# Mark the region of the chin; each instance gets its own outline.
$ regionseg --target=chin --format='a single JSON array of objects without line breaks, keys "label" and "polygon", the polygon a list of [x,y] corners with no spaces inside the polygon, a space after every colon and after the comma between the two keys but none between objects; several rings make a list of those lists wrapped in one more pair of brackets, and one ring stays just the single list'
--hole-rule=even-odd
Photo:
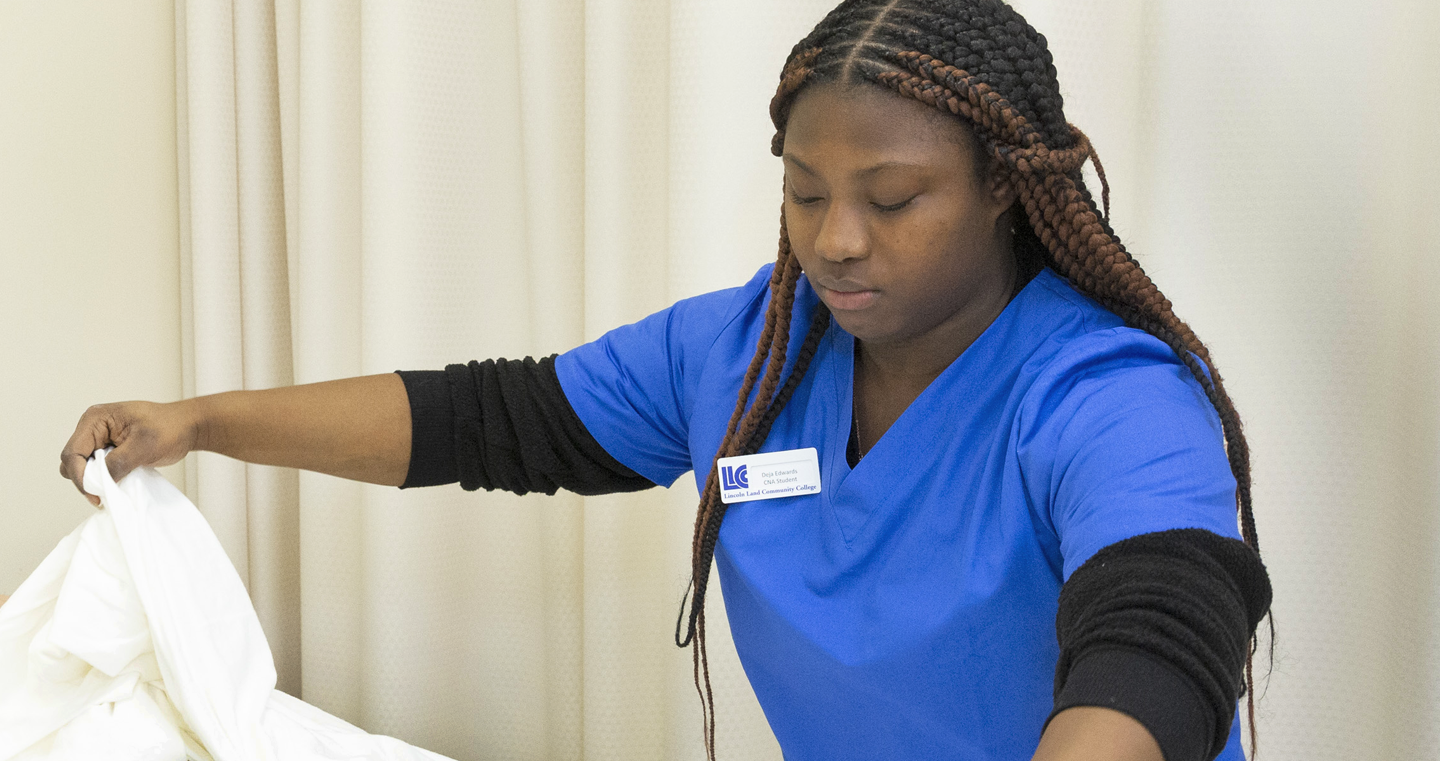
[{"label": "chin", "polygon": [[832,311],[832,317],[839,326],[858,340],[871,343],[883,343],[895,336],[895,331],[884,326],[871,315],[855,312],[840,312]]}]

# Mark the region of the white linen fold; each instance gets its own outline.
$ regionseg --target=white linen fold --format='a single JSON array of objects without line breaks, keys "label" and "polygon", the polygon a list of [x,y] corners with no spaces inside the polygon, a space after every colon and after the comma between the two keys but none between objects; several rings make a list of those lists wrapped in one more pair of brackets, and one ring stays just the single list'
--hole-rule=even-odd
[{"label": "white linen fold", "polygon": [[103,758],[113,761],[360,761],[447,761],[444,757],[388,737],[368,733],[278,690],[272,654],[246,590],[209,525],[187,498],[152,468],[138,469],[116,484],[104,465],[106,451],[97,451],[87,465],[83,487],[101,498],[103,508],[62,540],[0,610],[0,761],[62,761]]}]

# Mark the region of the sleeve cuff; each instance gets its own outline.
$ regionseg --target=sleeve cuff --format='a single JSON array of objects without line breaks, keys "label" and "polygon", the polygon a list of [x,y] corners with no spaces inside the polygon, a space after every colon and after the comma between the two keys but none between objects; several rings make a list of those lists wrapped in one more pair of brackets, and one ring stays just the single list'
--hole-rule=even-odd
[{"label": "sleeve cuff", "polygon": [[459,478],[454,453],[454,434],[452,400],[446,371],[397,371],[405,385],[410,407],[412,433],[410,458],[405,483],[401,485],[401,489],[455,483]]},{"label": "sleeve cuff", "polygon": [[1213,718],[1202,697],[1186,677],[1163,661],[1138,650],[1114,647],[1095,650],[1086,654],[1072,666],[1058,695],[1047,723],[1062,711],[1072,707],[1089,706],[1109,708],[1130,716],[1140,722],[1158,742],[1166,761],[1193,761],[1212,758],[1211,740],[1214,734]]}]

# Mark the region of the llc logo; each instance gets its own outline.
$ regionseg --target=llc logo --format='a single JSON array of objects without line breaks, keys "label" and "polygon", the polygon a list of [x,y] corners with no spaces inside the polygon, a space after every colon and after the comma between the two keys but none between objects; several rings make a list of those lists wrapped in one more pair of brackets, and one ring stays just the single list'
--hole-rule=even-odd
[{"label": "llc logo", "polygon": [[749,489],[748,479],[747,466],[742,464],[738,466],[721,466],[722,489],[726,490],[743,489]]}]

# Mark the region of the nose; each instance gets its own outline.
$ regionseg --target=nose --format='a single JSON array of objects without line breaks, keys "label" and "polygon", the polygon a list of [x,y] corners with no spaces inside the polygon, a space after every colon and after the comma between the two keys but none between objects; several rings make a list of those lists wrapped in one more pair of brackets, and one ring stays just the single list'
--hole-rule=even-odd
[{"label": "nose", "polygon": [[825,211],[814,245],[816,254],[824,259],[837,263],[862,258],[868,254],[868,237],[863,214],[845,204],[832,203]]}]

